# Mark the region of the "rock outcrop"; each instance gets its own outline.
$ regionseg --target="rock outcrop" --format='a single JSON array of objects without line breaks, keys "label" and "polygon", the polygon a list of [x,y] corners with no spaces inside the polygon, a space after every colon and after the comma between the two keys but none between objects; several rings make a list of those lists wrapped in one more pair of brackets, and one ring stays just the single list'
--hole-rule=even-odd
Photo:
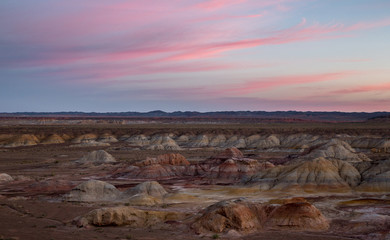
[{"label": "rock outcrop", "polygon": [[276,208],[276,209],[271,212],[266,223],[266,225],[268,228],[280,230],[290,230],[313,231],[323,231],[329,229],[329,222],[316,207],[306,202],[291,202],[293,203],[288,203]]},{"label": "rock outcrop", "polygon": [[66,201],[85,202],[94,202],[109,201],[113,201],[120,197],[121,192],[117,188],[111,184],[102,181],[96,180],[90,180],[77,186],[70,191],[70,193],[65,196]]},{"label": "rock outcrop", "polygon": [[86,141],[83,141],[80,143],[69,146],[71,147],[105,147],[110,146],[110,143],[98,142],[94,140],[90,140]]},{"label": "rock outcrop", "polygon": [[106,133],[104,134],[103,134],[100,136],[99,137],[97,140],[98,142],[107,143],[113,143],[118,142],[118,139],[114,136],[110,134]]},{"label": "rock outcrop", "polygon": [[166,196],[167,192],[158,182],[154,181],[148,181],[141,183],[134,187],[129,189],[123,193],[128,196],[128,195],[133,196],[133,195],[142,194],[149,195],[155,197],[162,198],[165,194]]},{"label": "rock outcrop", "polygon": [[145,146],[144,149],[151,150],[181,150],[181,148],[171,137],[167,136],[163,136],[157,135],[158,136],[153,136],[150,142],[150,144],[149,146]]},{"label": "rock outcrop", "polygon": [[59,136],[63,139],[65,140],[63,141],[67,141],[72,139],[72,137],[70,135],[66,134],[62,134]]},{"label": "rock outcrop", "polygon": [[[388,139],[382,139],[380,143],[375,147],[378,150],[376,151],[382,152],[386,152],[386,153],[390,152],[390,140]],[[374,150],[375,152],[375,149],[371,149]]]},{"label": "rock outcrop", "polygon": [[244,178],[249,178],[259,171],[265,169],[274,167],[274,165],[268,162],[259,162],[256,160],[248,158],[245,158],[241,151],[236,148],[229,148],[224,151],[216,156],[188,167],[187,174],[194,176],[199,176],[205,179],[216,181],[214,182],[229,183],[240,182]]},{"label": "rock outcrop", "polygon": [[65,200],[75,202],[108,202],[106,201],[115,202],[123,202],[131,205],[146,206],[151,206],[163,203],[163,199],[167,192],[159,183],[154,181],[141,183],[134,187],[127,190],[123,192],[119,191],[116,187],[108,183],[102,181],[94,180],[90,180],[75,187],[67,194],[64,197]]},{"label": "rock outcrop", "polygon": [[297,198],[282,205],[274,205],[250,202],[243,199],[222,201],[212,205],[207,208],[202,212],[202,216],[195,220],[191,227],[198,233],[206,233],[210,232],[219,233],[225,233],[231,230],[247,233],[256,231],[262,229],[295,230],[302,231],[323,231],[329,229],[329,222],[316,207],[307,202]]},{"label": "rock outcrop", "polygon": [[182,146],[186,146],[189,142],[190,141],[190,137],[187,135],[182,135],[180,136],[176,138],[175,137],[175,141],[176,141],[178,145]]},{"label": "rock outcrop", "polygon": [[155,158],[147,158],[146,160],[135,163],[135,166],[143,167],[146,166],[158,164],[165,165],[166,165],[186,166],[190,164],[186,158],[182,155],[181,154],[169,153],[170,154],[166,154],[160,155]]},{"label": "rock outcrop", "polygon": [[126,170],[116,175],[119,176],[125,176],[129,178],[153,179],[156,180],[177,177],[198,177],[210,180],[224,182],[239,182],[243,178],[248,178],[260,170],[262,170],[273,167],[275,166],[268,162],[259,162],[253,159],[244,158],[242,153],[236,148],[229,148],[216,156],[206,160],[191,165],[181,154],[169,154],[161,155],[156,158],[147,158],[146,160],[135,163],[133,166],[129,166]]},{"label": "rock outcrop", "polygon": [[150,139],[144,135],[135,135],[130,137],[125,140],[127,142],[131,145],[137,147],[141,147],[148,146],[150,143]]},{"label": "rock outcrop", "polygon": [[124,202],[129,205],[134,206],[153,206],[160,205],[163,203],[163,199],[162,198],[154,197],[149,195],[143,194],[139,194],[132,196],[125,199],[121,199],[121,202]]},{"label": "rock outcrop", "polygon": [[331,136],[324,136],[300,133],[287,135],[285,134],[277,134],[263,135],[255,134],[250,136],[238,134],[232,135],[203,133],[196,135],[189,133],[178,136],[173,133],[167,133],[151,135],[144,134],[132,135],[122,135],[118,139],[113,135],[109,133],[98,134],[92,133],[77,136],[64,134],[54,134],[46,137],[42,136],[36,136],[29,134],[0,134],[0,146],[7,147],[29,146],[38,144],[43,139],[42,144],[57,144],[69,141],[78,147],[109,146],[110,143],[121,141],[129,143],[130,147],[146,149],[147,150],[181,150],[185,148],[228,148],[235,147],[241,149],[254,149],[263,150],[269,152],[304,152],[304,150],[315,149],[308,157],[313,158],[321,157],[338,159],[356,162],[369,160],[366,156],[355,151],[352,147],[359,149],[370,149],[375,153],[385,153],[390,151],[390,140],[388,136],[384,137],[378,136],[352,136],[344,134],[339,134],[332,137],[336,138],[331,140]]},{"label": "rock outcrop", "polygon": [[133,187],[122,193],[121,198],[122,200],[131,205],[152,206],[154,205],[163,203],[163,197],[167,194],[169,194],[167,192],[158,182],[154,181],[149,181],[138,184],[137,186]]},{"label": "rock outcrop", "polygon": [[296,134],[245,135],[237,134],[232,135],[204,133],[193,135],[190,133],[178,136],[173,133],[167,133],[151,135],[144,134],[134,135],[122,135],[118,139],[113,135],[109,133],[98,134],[94,133],[89,133],[76,136],[72,132],[70,136],[66,134],[53,134],[48,136],[27,134],[0,134],[0,146],[7,147],[32,146],[40,143],[45,144],[58,144],[70,141],[73,147],[85,147],[108,146],[112,143],[120,141],[124,141],[129,143],[130,147],[148,150],[182,150],[186,148],[228,148],[235,147],[241,149],[256,149],[268,152],[289,152],[300,153],[311,150],[307,158],[314,158],[323,157],[329,159],[338,159],[353,162],[370,161],[365,154],[357,152],[361,149],[370,150],[374,153],[388,153],[390,150],[390,140],[388,136],[352,136],[345,134],[339,134],[332,136],[324,136],[300,133]]},{"label": "rock outcrop", "polygon": [[150,227],[157,228],[166,222],[171,221],[179,221],[187,217],[187,214],[178,212],[160,211],[141,210],[131,207],[108,207],[94,210],[81,217],[76,218],[74,221],[78,227],[84,227],[89,225],[102,226],[119,226],[126,225],[130,227],[139,228],[145,228]]},{"label": "rock outcrop", "polygon": [[44,139],[41,143],[44,144],[56,144],[65,143],[65,140],[60,136],[56,134],[53,134]]},{"label": "rock outcrop", "polygon": [[14,180],[11,176],[5,173],[1,173],[0,176],[0,183],[2,183],[9,182]]},{"label": "rock outcrop", "polygon": [[256,135],[252,135],[246,138],[246,143],[247,147],[251,148],[255,148],[257,144],[257,143],[261,138],[261,136],[257,134]]},{"label": "rock outcrop", "polygon": [[118,137],[119,142],[120,141],[124,141],[128,140],[131,136],[127,134],[123,135],[122,135]]},{"label": "rock outcrop", "polygon": [[39,143],[39,139],[34,135],[30,134],[23,134],[21,135],[17,135],[13,137],[12,137],[6,141],[5,142],[5,147],[14,147],[27,146],[31,146],[36,145]]},{"label": "rock outcrop", "polygon": [[306,156],[305,157],[309,159],[313,159],[321,157],[329,159],[337,159],[352,162],[370,161],[370,160],[367,156],[362,153],[358,153],[346,142],[342,141],[338,139],[332,139],[332,140],[317,149],[314,150]]},{"label": "rock outcrop", "polygon": [[78,144],[79,143],[86,143],[94,141],[93,142],[99,137],[95,134],[84,134],[82,135],[81,135],[73,139],[71,142],[74,143]]},{"label": "rock outcrop", "polygon": [[358,186],[357,190],[367,192],[390,192],[390,171],[389,171],[377,175],[363,182]]},{"label": "rock outcrop", "polygon": [[382,160],[374,162],[368,163],[370,164],[366,167],[368,168],[362,169],[362,174],[363,180],[367,180],[383,173],[390,171],[390,159],[386,160]]},{"label": "rock outcrop", "polygon": [[131,178],[142,179],[146,179],[157,180],[173,178],[178,177],[182,177],[187,167],[183,166],[163,165],[158,164],[154,164],[154,165],[147,166],[145,167],[141,167],[131,166],[126,169],[126,173],[125,176]]},{"label": "rock outcrop", "polygon": [[197,136],[195,140],[192,141],[189,145],[189,147],[193,148],[197,148],[206,147],[209,145],[209,139],[207,135],[201,135]]},{"label": "rock outcrop", "polygon": [[261,229],[263,224],[265,223],[269,213],[272,209],[272,207],[267,208],[262,205],[238,199],[239,200],[228,200],[219,202],[210,206],[204,210],[202,216],[195,221],[192,225],[192,228],[198,233],[205,233],[210,232],[221,233],[232,229],[239,231],[255,231]]},{"label": "rock outcrop", "polygon": [[275,135],[270,135],[270,136],[262,138],[261,138],[253,144],[252,143],[253,147],[254,147],[258,149],[266,149],[278,147],[280,146],[280,139]]},{"label": "rock outcrop", "polygon": [[332,160],[330,160],[334,166],[336,166],[338,170],[340,177],[351,187],[356,187],[361,182],[362,178],[360,173],[354,166],[349,163],[345,161],[334,159]]},{"label": "rock outcrop", "polygon": [[290,135],[282,137],[280,145],[284,148],[297,149],[306,149],[315,146],[323,144],[327,141],[326,140],[321,138],[320,136],[307,134],[292,134],[294,135]]},{"label": "rock outcrop", "polygon": [[268,190],[272,189],[277,190],[295,190],[299,189],[307,191],[343,191],[350,190],[350,187],[356,186],[360,181],[361,177],[358,171],[351,165],[347,163],[341,163],[340,160],[329,160],[322,158],[317,158],[316,160],[302,162],[292,165],[274,167],[258,173],[247,182],[252,183],[256,182],[262,190]]},{"label": "rock outcrop", "polygon": [[231,148],[233,147],[242,149],[247,147],[246,142],[244,137],[236,136],[235,135],[230,137],[222,147],[227,148]]},{"label": "rock outcrop", "polygon": [[[239,159],[230,159],[226,160],[222,163],[215,166],[210,167],[210,171],[205,171],[202,175],[203,177],[212,179],[216,179],[220,181],[226,180],[230,180],[234,182],[237,182],[244,178],[249,178],[260,170],[262,170],[275,167],[274,165],[268,162],[260,163],[256,160],[251,159],[247,158],[243,158]],[[201,168],[204,170],[206,168]]]},{"label": "rock outcrop", "polygon": [[354,138],[350,141],[350,145],[355,148],[368,149],[372,149],[381,152],[388,152],[390,149],[390,141],[388,138],[374,137],[366,137],[364,138],[360,138],[356,139]]},{"label": "rock outcrop", "polygon": [[211,147],[220,147],[224,145],[225,145],[226,139],[225,135],[219,134],[221,135],[217,135],[211,138],[211,140],[209,142],[208,146]]},{"label": "rock outcrop", "polygon": [[390,192],[390,160],[384,160],[386,161],[381,161],[370,164],[372,165],[366,169],[362,172],[363,182],[358,186],[357,190],[369,192]]},{"label": "rock outcrop", "polygon": [[98,165],[105,164],[116,163],[116,161],[114,157],[110,154],[103,150],[96,150],[98,151],[93,151],[84,156],[80,159],[76,161],[76,163],[83,164],[87,164]]},{"label": "rock outcrop", "polygon": [[16,137],[12,134],[0,134],[0,146],[3,146],[9,143],[9,139],[13,139],[11,138]]},{"label": "rock outcrop", "polygon": [[117,175],[121,176],[125,176],[129,178],[146,179],[151,179],[156,180],[183,176],[186,172],[187,167],[190,163],[180,154],[163,154],[165,155],[160,155],[155,158],[148,158],[145,160],[138,162],[117,174]]},{"label": "rock outcrop", "polygon": [[224,160],[235,158],[240,159],[244,158],[244,156],[242,152],[238,149],[234,147],[230,148],[225,149],[222,153],[221,153],[214,157],[212,158]]}]

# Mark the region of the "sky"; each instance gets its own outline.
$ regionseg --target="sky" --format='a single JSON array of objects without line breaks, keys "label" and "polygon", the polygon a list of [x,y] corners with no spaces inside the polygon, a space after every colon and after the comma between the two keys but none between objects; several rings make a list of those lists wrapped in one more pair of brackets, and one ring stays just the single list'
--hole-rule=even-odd
[{"label": "sky", "polygon": [[215,111],[238,110],[267,111],[339,111],[356,112],[390,111],[390,1],[385,0],[84,0],[0,0],[0,112],[27,112],[68,111],[105,112],[138,111],[143,112],[155,110],[172,111]]}]

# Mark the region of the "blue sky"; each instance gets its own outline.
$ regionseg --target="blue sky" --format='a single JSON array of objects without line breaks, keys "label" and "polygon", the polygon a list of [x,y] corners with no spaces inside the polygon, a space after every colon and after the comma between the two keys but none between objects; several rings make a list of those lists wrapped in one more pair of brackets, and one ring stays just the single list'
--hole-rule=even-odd
[{"label": "blue sky", "polygon": [[167,111],[186,110],[208,111],[229,110],[275,110],[330,111],[390,111],[390,47],[390,1],[336,0],[278,0],[158,0],[128,1],[120,0],[106,1],[86,0],[81,2],[74,0],[65,1],[53,0],[21,1],[3,0],[0,4],[0,112],[35,111],[147,111],[159,109]]}]

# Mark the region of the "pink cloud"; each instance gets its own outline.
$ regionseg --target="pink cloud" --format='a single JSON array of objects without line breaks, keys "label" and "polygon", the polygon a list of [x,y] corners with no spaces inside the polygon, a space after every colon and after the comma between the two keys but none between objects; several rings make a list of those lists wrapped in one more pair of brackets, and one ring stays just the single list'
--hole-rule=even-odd
[{"label": "pink cloud", "polygon": [[[127,66],[136,66],[137,70],[120,71],[119,75],[112,72],[112,76],[128,74],[139,74],[139,69],[150,69],[154,72],[165,71],[159,64],[174,64],[165,68],[172,72],[179,62],[199,60],[196,64],[203,60],[198,69],[204,69],[204,65],[212,58],[225,57],[227,53],[231,51],[269,45],[275,45],[331,38],[339,38],[352,31],[362,30],[390,25],[390,20],[386,19],[372,22],[359,23],[348,26],[341,24],[322,24],[316,23],[310,24],[308,20],[304,18],[295,26],[271,32],[259,32],[253,33],[239,28],[244,25],[237,24],[236,20],[242,18],[252,20],[261,16],[261,14],[247,15],[234,15],[229,11],[224,12],[219,16],[210,15],[207,11],[199,11],[199,8],[210,9],[219,9],[229,6],[238,7],[245,7],[245,14],[255,6],[274,6],[291,2],[291,0],[272,1],[226,0],[218,0],[204,1],[199,4],[192,2],[185,4],[180,0],[168,1],[122,1],[111,3],[94,2],[82,3],[81,8],[76,11],[66,4],[67,8],[64,13],[73,13],[55,16],[51,18],[39,18],[33,21],[28,27],[22,22],[13,26],[26,42],[22,42],[21,45],[33,45],[36,52],[31,53],[29,58],[13,61],[5,60],[4,65],[10,64],[17,67],[32,67],[36,66],[55,67],[73,67],[78,71],[86,65],[85,72],[88,76],[90,71],[89,65],[99,69],[101,65],[127,64]],[[211,18],[214,17],[226,17],[226,21],[205,25],[192,24],[194,19]],[[15,40],[10,36],[10,43]],[[102,74],[109,79],[109,74]]]},{"label": "pink cloud", "polygon": [[[285,76],[278,76],[265,78],[255,81],[249,81],[242,83],[213,85],[209,86],[201,86],[194,88],[185,87],[175,88],[160,88],[160,94],[168,96],[176,96],[190,98],[197,98],[201,96],[208,98],[235,97],[243,97],[244,95],[280,87],[315,83],[327,81],[338,80],[345,77],[357,74],[357,72],[347,71],[342,72],[326,73],[320,74]],[[153,91],[149,89],[148,91]]]},{"label": "pink cloud", "polygon": [[390,19],[383,19],[378,21],[364,22],[360,22],[352,25],[345,28],[345,31],[357,31],[371,29],[376,28],[385,27],[390,25]]},{"label": "pink cloud", "polygon": [[221,53],[234,50],[254,47],[266,45],[286,44],[301,41],[305,41],[324,38],[328,38],[327,34],[331,33],[335,33],[340,30],[340,25],[328,25],[322,26],[317,24],[309,27],[305,27],[306,21],[304,19],[301,23],[291,28],[274,32],[272,36],[267,37],[263,38],[251,39],[247,39],[236,41],[207,44],[197,46],[189,47],[188,50],[170,57],[169,60],[187,60],[205,58],[209,58],[217,55]]},{"label": "pink cloud", "polygon": [[42,74],[37,75],[41,77],[51,77],[60,75],[60,76],[75,80],[69,80],[69,84],[79,84],[83,83],[88,84],[94,83],[95,84],[102,84],[102,86],[110,85],[114,83],[111,80],[129,76],[148,75],[167,73],[180,73],[203,72],[217,71],[231,69],[235,66],[233,64],[211,63],[203,63],[191,64],[187,63],[163,65],[153,65],[149,64],[143,65],[131,65],[123,63],[121,64],[105,64],[103,63],[98,65],[94,65],[81,66],[74,68],[68,68],[56,69],[52,71],[48,71]]},{"label": "pink cloud", "polygon": [[[205,72],[221,70],[230,69],[234,66],[230,64],[195,64],[197,65],[179,64],[181,65],[159,66],[144,66],[138,67],[134,69],[129,69],[126,65],[121,68],[117,68],[114,66],[110,68],[101,70],[95,70],[97,78],[102,80],[106,79],[110,79],[128,76],[151,74],[172,73],[195,72]],[[91,73],[95,72],[91,68]],[[93,80],[94,82],[97,80]]]},{"label": "pink cloud", "polygon": [[390,91],[390,83],[384,83],[382,84],[366,85],[352,88],[348,89],[344,89],[332,92],[332,94],[352,94],[356,93],[375,92],[384,92]]},{"label": "pink cloud", "polygon": [[330,38],[336,38],[345,37],[345,33],[357,30],[359,30],[380,27],[390,25],[390,21],[384,20],[376,22],[367,23],[364,25],[353,25],[349,27],[346,27],[342,24],[333,24],[321,25],[317,23],[307,26],[307,21],[304,17],[302,22],[297,25],[290,28],[274,32],[271,36],[263,38],[253,39],[247,39],[238,41],[217,43],[204,45],[180,54],[171,58],[177,60],[185,60],[196,59],[204,57],[209,58],[220,53],[238,49],[248,48],[266,45],[285,44],[302,41],[306,41]]},{"label": "pink cloud", "polygon": [[[228,110],[239,110],[243,108],[247,110],[276,110],[274,109],[283,110],[320,111],[369,111],[367,112],[390,110],[390,99],[384,99],[380,100],[372,99],[364,99],[348,100],[340,99],[334,96],[328,96],[326,99],[321,96],[305,96],[300,98],[285,96],[279,96],[278,99],[272,99],[261,97],[248,97],[241,95],[245,93],[235,94],[228,91],[230,87],[234,87],[232,84],[228,86],[224,85],[216,85],[212,87],[203,86],[191,87],[166,88],[162,87],[137,89],[137,91],[127,88],[125,84],[116,94],[126,99],[129,95],[148,100],[153,99],[163,99],[175,101],[192,101],[196,104],[201,104],[206,101],[208,107],[212,106],[221,110],[226,108]],[[294,79],[299,76],[291,77],[274,77],[274,80],[283,79],[277,83],[287,86],[296,84],[311,83],[315,83],[315,80],[311,81],[307,80],[287,81],[287,79]],[[336,73],[312,75],[313,79],[323,75],[323,80],[328,79],[329,81],[338,79],[338,76],[349,75],[349,72]],[[259,90],[266,90],[261,86],[253,86]],[[310,77],[304,74],[300,79],[304,79]],[[268,86],[269,87],[277,87],[281,85]],[[239,88],[239,83],[234,86]]]},{"label": "pink cloud", "polygon": [[209,16],[194,20],[194,22],[205,22],[216,21],[240,19],[244,19],[259,18],[264,16],[264,14],[252,14],[250,15],[237,15],[239,16],[231,15],[217,15]]},{"label": "pink cloud", "polygon": [[307,84],[335,80],[355,74],[357,72],[345,71],[346,72],[325,73],[321,74],[305,75],[282,76],[263,78],[261,80],[253,81],[248,81],[238,85],[231,85],[226,88],[221,90],[223,94],[224,93],[239,95],[242,95],[250,93],[257,92],[267,89],[286,86],[302,84]]},{"label": "pink cloud", "polygon": [[202,9],[209,10],[216,10],[224,7],[229,6],[240,4],[246,2],[246,0],[207,0],[207,1],[200,3],[197,6]]}]

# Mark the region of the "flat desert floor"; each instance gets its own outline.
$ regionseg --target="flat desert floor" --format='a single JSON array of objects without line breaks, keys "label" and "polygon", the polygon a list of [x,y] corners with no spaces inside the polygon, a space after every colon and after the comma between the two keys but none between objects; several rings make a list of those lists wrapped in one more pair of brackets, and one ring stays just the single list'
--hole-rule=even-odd
[{"label": "flat desert floor", "polygon": [[38,125],[37,124],[0,126],[0,239],[234,239],[390,239],[390,128],[385,124],[354,123],[326,124],[322,123],[240,124],[145,124],[113,125],[93,123],[89,124]]}]

